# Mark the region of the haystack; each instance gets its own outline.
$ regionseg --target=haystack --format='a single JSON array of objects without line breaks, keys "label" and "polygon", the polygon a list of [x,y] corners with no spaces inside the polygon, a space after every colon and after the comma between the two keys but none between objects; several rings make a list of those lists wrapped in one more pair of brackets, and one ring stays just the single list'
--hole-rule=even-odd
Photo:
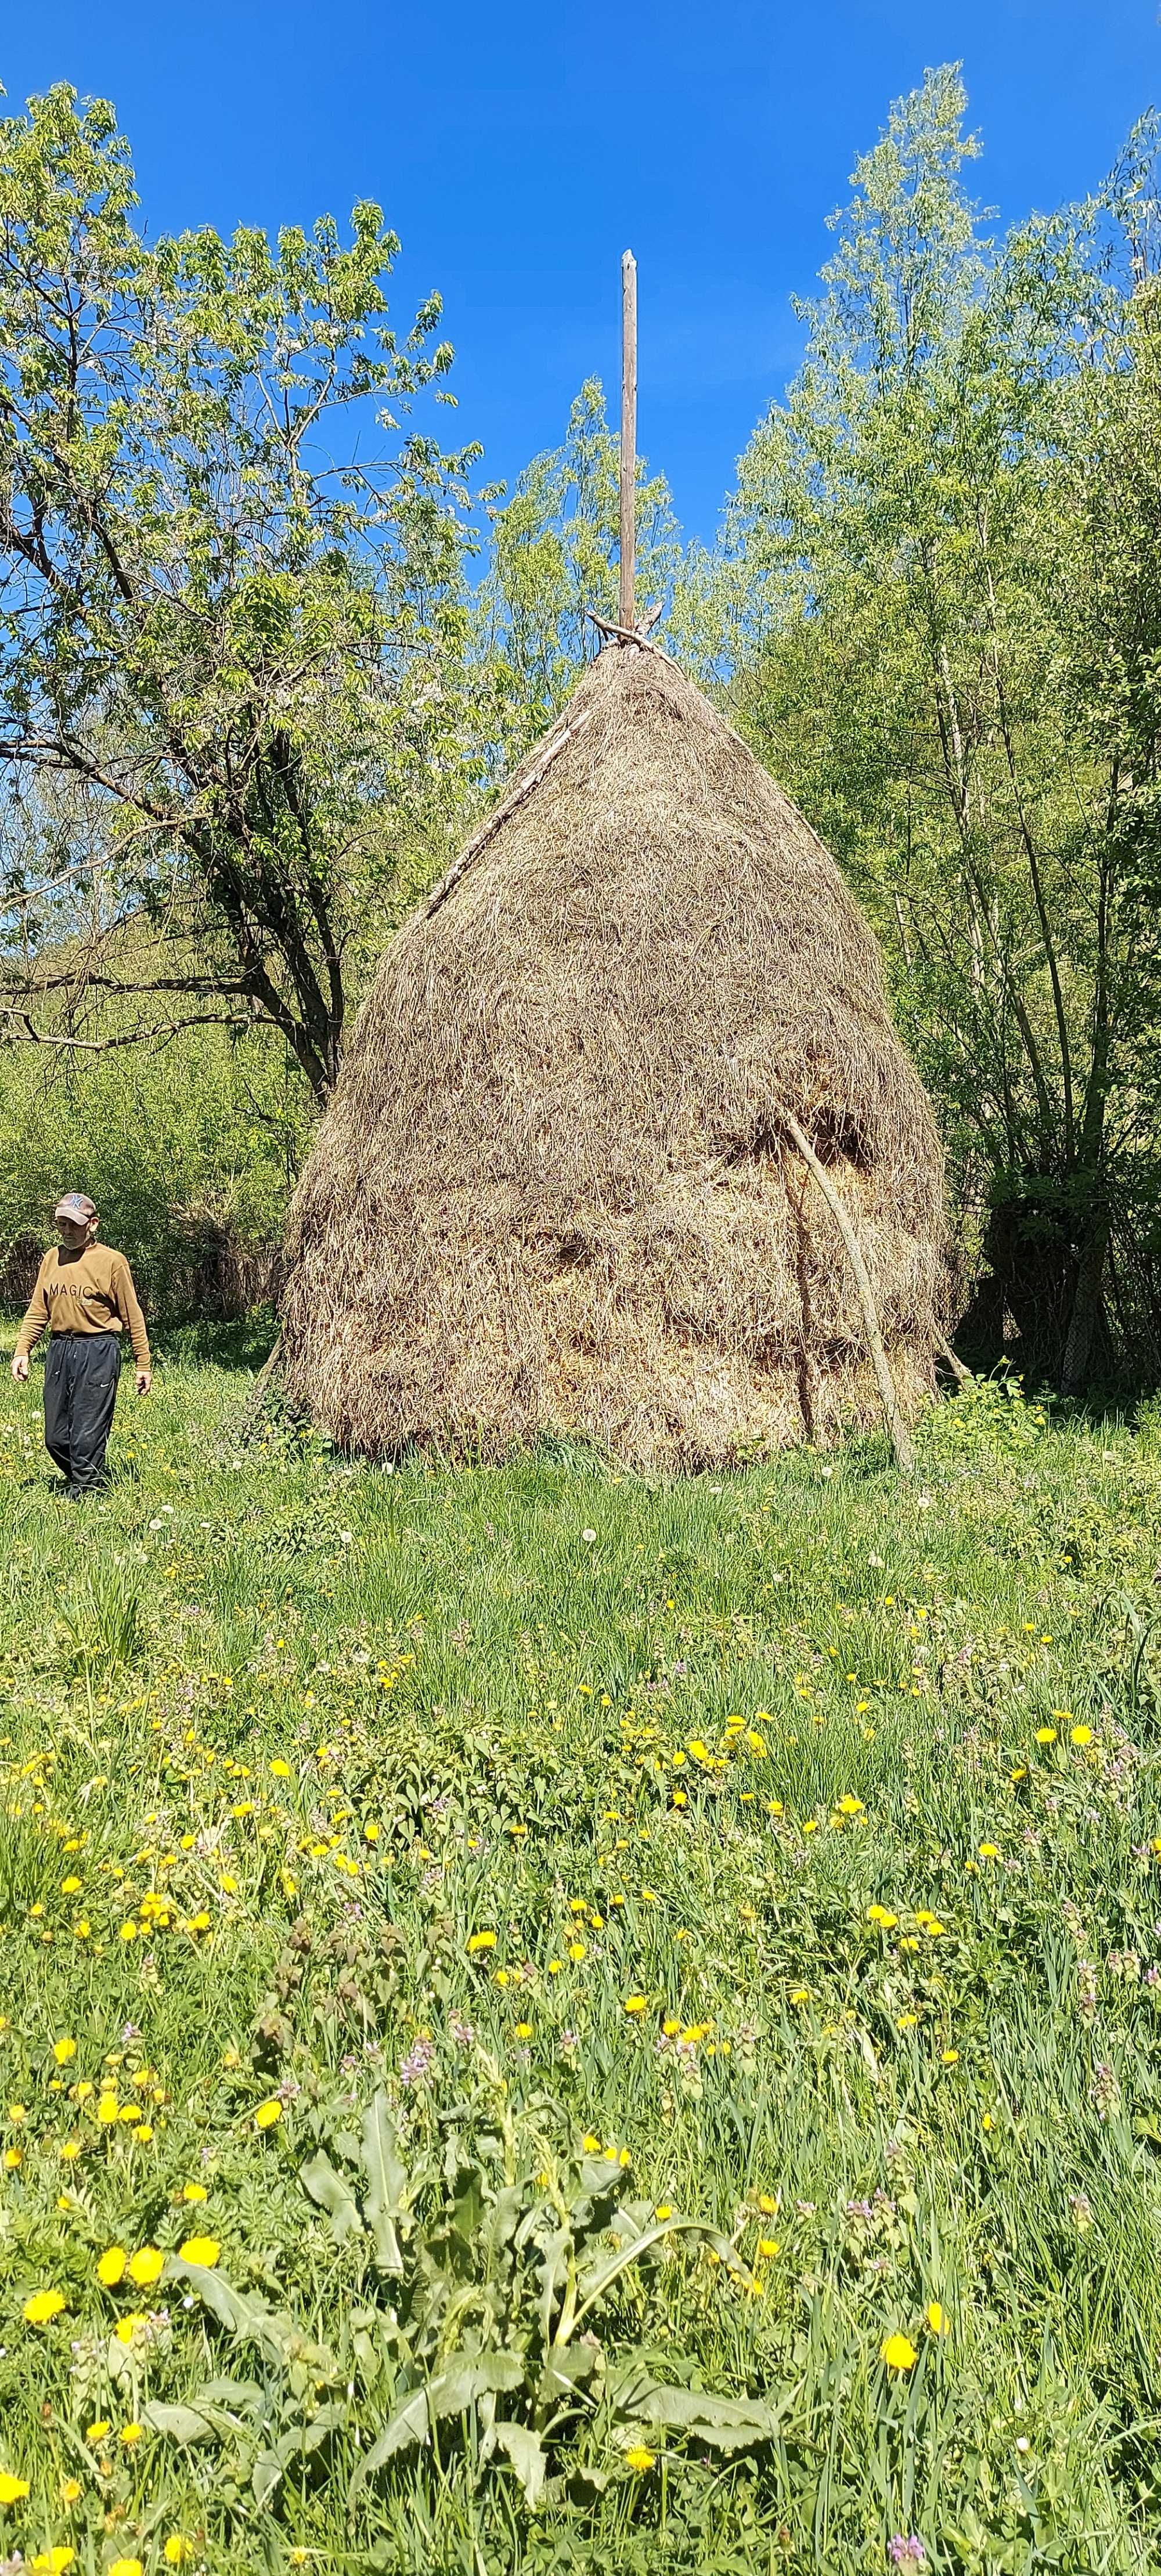
[{"label": "haystack", "polygon": [[342,1447],[383,1456],[415,1440],[488,1457],[547,1432],[590,1435],[634,1467],[698,1469],[805,1439],[821,1443],[881,1417],[860,1299],[836,1221],[786,1122],[810,1141],[857,1232],[904,1413],[913,1416],[932,1381],[944,1273],[942,1157],[926,1094],[891,1025],[877,946],[826,849],[720,714],[656,649],[610,644],[588,668],[570,705],[443,886],[392,940],[362,1013],[292,1208],[283,1340],[287,1390]]}]

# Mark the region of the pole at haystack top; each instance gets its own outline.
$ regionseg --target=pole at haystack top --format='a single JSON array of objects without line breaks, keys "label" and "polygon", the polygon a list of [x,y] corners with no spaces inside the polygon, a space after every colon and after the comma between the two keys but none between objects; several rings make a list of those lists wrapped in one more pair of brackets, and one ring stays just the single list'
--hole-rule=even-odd
[{"label": "pole at haystack top", "polygon": [[620,508],[619,537],[619,625],[628,632],[635,627],[635,500],[637,376],[637,275],[634,255],[627,249],[622,258],[622,379],[619,490]]}]

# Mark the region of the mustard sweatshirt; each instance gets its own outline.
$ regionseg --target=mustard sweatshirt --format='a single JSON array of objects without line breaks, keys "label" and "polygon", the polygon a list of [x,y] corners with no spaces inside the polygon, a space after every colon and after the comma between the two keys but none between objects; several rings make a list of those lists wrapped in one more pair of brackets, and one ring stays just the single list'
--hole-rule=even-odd
[{"label": "mustard sweatshirt", "polygon": [[47,1328],[52,1335],[73,1333],[89,1336],[128,1329],[137,1368],[149,1369],[150,1355],[145,1322],[125,1256],[95,1241],[78,1252],[56,1245],[44,1257],[16,1346],[16,1356],[27,1355]]}]

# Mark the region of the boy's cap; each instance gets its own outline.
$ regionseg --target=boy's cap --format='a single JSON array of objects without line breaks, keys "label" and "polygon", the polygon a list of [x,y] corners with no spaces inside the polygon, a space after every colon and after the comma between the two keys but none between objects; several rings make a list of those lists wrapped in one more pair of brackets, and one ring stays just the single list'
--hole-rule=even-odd
[{"label": "boy's cap", "polygon": [[95,1202],[84,1193],[74,1192],[65,1195],[57,1204],[54,1213],[57,1220],[63,1219],[76,1224],[85,1224],[97,1214]]}]

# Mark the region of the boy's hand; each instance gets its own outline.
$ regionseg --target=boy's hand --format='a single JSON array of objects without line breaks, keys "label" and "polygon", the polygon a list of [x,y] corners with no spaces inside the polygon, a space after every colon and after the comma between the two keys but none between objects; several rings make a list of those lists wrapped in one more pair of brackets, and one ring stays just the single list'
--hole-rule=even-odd
[{"label": "boy's hand", "polygon": [[18,1354],[13,1357],[11,1365],[11,1373],[15,1382],[20,1383],[27,1381],[29,1374],[29,1359],[27,1354]]},{"label": "boy's hand", "polygon": [[139,1398],[149,1393],[152,1381],[151,1369],[139,1367],[136,1372],[136,1391]]}]

